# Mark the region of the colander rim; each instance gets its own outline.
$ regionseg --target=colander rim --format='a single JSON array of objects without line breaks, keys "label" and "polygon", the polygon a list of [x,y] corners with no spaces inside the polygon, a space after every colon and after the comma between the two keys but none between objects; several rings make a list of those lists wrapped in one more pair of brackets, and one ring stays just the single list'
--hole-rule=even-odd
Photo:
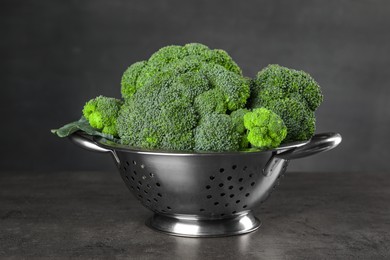
[{"label": "colander rim", "polygon": [[245,150],[235,151],[225,151],[221,152],[205,151],[192,151],[174,150],[152,149],[148,149],[136,147],[120,144],[104,138],[103,137],[93,136],[93,139],[96,143],[100,147],[115,151],[132,153],[154,155],[160,155],[183,156],[216,156],[237,155],[254,154],[277,153],[288,150],[297,148],[305,145],[309,143],[310,139],[309,140],[293,142],[284,144],[276,148],[262,150],[253,148]]}]

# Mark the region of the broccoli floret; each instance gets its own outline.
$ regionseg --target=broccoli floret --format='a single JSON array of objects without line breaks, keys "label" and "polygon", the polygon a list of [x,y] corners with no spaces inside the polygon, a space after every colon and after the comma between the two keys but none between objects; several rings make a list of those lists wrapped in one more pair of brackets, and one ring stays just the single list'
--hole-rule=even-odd
[{"label": "broccoli floret", "polygon": [[204,92],[196,97],[194,103],[194,105],[198,113],[202,116],[203,116],[210,113],[214,113],[225,114],[227,110],[227,105],[225,101],[225,98],[222,92],[218,89],[211,89],[211,90]]},{"label": "broccoli floret", "polygon": [[287,126],[288,132],[284,142],[296,141],[309,139],[313,134],[315,130],[315,119],[314,112],[323,100],[323,96],[319,86],[310,75],[304,72],[291,69],[276,65],[270,65],[258,73],[256,78],[251,85],[251,95],[249,105],[251,108],[264,107],[270,109],[281,117]]},{"label": "broccoli floret", "polygon": [[239,149],[239,141],[240,135],[236,131],[233,123],[231,119],[228,115],[224,114],[208,114],[202,117],[195,131],[195,150],[206,151],[231,151]]},{"label": "broccoli floret", "polygon": [[231,111],[233,111],[244,107],[250,95],[250,90],[249,81],[245,78],[227,70],[223,67],[219,65],[215,64],[204,64],[204,65],[201,71],[203,73],[208,77],[212,86],[220,90],[224,94],[228,109]]},{"label": "broccoli floret", "polygon": [[140,61],[133,64],[125,71],[122,77],[121,84],[121,93],[123,98],[126,99],[131,97],[136,91],[136,85],[138,77],[142,69],[146,64],[148,62],[144,61]]},{"label": "broccoli floret", "polygon": [[91,100],[86,103],[83,109],[83,114],[93,128],[100,130],[104,133],[112,135],[117,136],[116,122],[119,111],[122,105],[122,101],[118,100],[118,99],[101,96],[99,96]]},{"label": "broccoli floret", "polygon": [[240,134],[240,149],[244,149],[248,147],[249,143],[247,136],[247,130],[244,125],[244,115],[251,111],[247,110],[249,109],[239,109],[237,110],[232,112],[230,115],[232,121],[236,132]]},{"label": "broccoli floret", "polygon": [[314,112],[311,111],[304,106],[303,102],[300,102],[299,99],[293,98],[286,98],[272,101],[268,104],[267,108],[271,110],[280,116],[283,120],[288,130],[285,142],[289,142],[301,140],[307,140],[311,138],[314,133],[315,129],[315,119]]},{"label": "broccoli floret", "polygon": [[190,150],[194,147],[193,130],[197,124],[198,119],[197,114],[188,97],[184,96],[180,88],[170,88],[174,80],[169,72],[165,71],[160,73],[143,88],[137,91],[123,106],[119,114],[117,123],[118,133],[122,143],[134,146],[155,149],[153,148],[176,150]]},{"label": "broccoli floret", "polygon": [[249,132],[247,137],[252,146],[260,148],[274,148],[279,146],[279,145],[287,135],[287,128],[284,123],[282,119],[275,113],[265,108],[258,108],[244,115],[244,126]]}]

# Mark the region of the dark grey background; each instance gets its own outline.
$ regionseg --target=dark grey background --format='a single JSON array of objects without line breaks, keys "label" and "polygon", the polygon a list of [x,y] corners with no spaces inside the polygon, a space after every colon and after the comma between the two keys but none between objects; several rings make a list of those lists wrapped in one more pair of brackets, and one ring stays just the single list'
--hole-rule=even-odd
[{"label": "dark grey background", "polygon": [[88,0],[82,1],[29,1],[3,0],[0,4],[0,24],[1,34],[0,47],[1,141],[0,170],[27,170],[40,171],[63,170],[114,170],[114,164],[109,156],[85,151],[75,146],[65,139],[55,138],[49,130],[79,118],[82,107],[87,100],[101,94],[119,98],[119,84],[121,75],[127,66],[139,60],[147,59],[153,52],[166,45],[200,42],[210,46],[227,50],[241,67],[247,76],[254,76],[258,70],[270,63],[275,63],[309,72],[321,85],[326,99],[317,112],[317,132],[333,131],[340,132],[344,139],[340,147],[330,152],[293,162],[290,169],[298,171],[389,171],[390,93],[390,2],[386,0],[362,1],[204,1],[131,1],[127,0],[117,1]]}]

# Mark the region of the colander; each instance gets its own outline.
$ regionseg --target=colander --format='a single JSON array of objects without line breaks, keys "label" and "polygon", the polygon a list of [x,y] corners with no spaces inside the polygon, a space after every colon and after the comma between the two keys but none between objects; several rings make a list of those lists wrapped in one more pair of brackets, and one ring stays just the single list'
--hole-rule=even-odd
[{"label": "colander", "polygon": [[252,214],[252,209],[267,199],[278,183],[280,178],[285,172],[290,160],[308,156],[334,148],[342,141],[339,133],[327,133],[317,134],[307,141],[287,144],[272,150],[262,151],[216,152],[182,152],[147,150],[133,148],[115,143],[102,138],[92,137],[81,132],[77,132],[69,137],[76,144],[89,150],[108,153],[112,154],[122,178],[129,189],[140,202],[154,213],[146,222],[149,227],[172,235],[194,237],[210,237],[236,235],[251,232],[259,228],[262,223]]}]

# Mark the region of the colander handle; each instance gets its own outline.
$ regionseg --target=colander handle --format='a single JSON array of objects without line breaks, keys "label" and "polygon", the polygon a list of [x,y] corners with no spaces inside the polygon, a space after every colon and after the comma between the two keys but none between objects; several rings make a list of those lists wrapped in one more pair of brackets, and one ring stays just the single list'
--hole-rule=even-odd
[{"label": "colander handle", "polygon": [[86,135],[81,132],[75,132],[69,136],[70,140],[77,145],[85,149],[90,151],[101,152],[113,152],[112,150],[101,147],[93,140],[92,136]]},{"label": "colander handle", "polygon": [[326,133],[317,134],[312,137],[308,143],[300,147],[280,153],[275,156],[282,159],[286,159],[288,160],[301,158],[310,156],[318,153],[327,151],[332,149],[336,147],[341,143],[342,139],[341,135],[338,133],[334,133],[330,132]]}]

